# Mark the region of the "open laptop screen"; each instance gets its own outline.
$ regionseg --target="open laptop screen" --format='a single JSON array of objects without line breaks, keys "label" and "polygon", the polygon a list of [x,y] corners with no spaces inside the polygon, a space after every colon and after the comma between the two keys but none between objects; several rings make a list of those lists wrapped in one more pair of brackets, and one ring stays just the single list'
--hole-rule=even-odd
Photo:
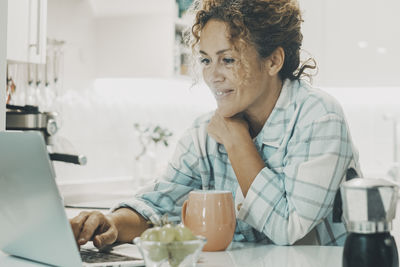
[{"label": "open laptop screen", "polygon": [[[42,135],[38,132],[22,132],[10,131],[0,133],[0,249],[9,254],[35,261],[58,266],[100,266],[95,262],[102,261],[99,256],[90,255],[90,262],[82,263],[80,255],[56,184],[54,172]],[[119,266],[127,264],[131,266],[138,266],[143,265],[143,260],[130,257],[117,257],[118,255],[107,256],[103,263],[107,262],[106,266],[113,265],[112,259],[116,259]],[[86,255],[91,251],[85,250]]]}]

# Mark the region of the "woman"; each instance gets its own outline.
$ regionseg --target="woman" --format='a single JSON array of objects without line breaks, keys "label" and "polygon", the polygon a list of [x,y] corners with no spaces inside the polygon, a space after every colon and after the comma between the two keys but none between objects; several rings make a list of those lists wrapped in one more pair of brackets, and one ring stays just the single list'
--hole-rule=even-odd
[{"label": "woman", "polygon": [[332,224],[332,208],[335,194],[348,168],[359,170],[357,153],[353,146],[343,112],[338,103],[324,92],[311,88],[302,78],[305,70],[314,67],[307,65],[300,66],[299,54],[302,41],[300,26],[302,20],[297,2],[289,0],[255,0],[251,1],[217,0],[206,0],[193,4],[199,8],[192,31],[192,46],[194,53],[199,55],[203,78],[215,96],[218,106],[216,111],[199,118],[180,140],[175,153],[162,179],[144,188],[131,200],[121,204],[110,214],[105,216],[98,212],[82,213],[70,221],[79,246],[92,239],[97,248],[116,241],[129,242],[148,227],[148,221],[156,223],[165,212],[173,220],[179,220],[181,206],[192,189],[211,189],[230,190],[233,194],[237,211],[237,223],[234,240],[255,242],[265,240],[281,245],[302,244],[343,245],[347,232],[342,224]]}]

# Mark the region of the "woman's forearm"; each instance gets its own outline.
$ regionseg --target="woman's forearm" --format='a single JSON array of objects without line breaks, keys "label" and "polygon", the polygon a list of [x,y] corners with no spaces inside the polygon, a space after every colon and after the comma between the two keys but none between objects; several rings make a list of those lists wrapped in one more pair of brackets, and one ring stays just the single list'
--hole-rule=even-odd
[{"label": "woman's forearm", "polygon": [[133,210],[128,208],[121,208],[108,215],[113,221],[115,225],[118,230],[118,234],[117,241],[125,243],[128,242],[132,242],[133,238],[138,236],[145,230],[149,227],[149,225],[146,220],[139,214]]},{"label": "woman's forearm", "polygon": [[235,173],[243,194],[245,198],[251,185],[258,173],[266,166],[250,137],[245,137],[237,141],[225,146],[233,169]]}]

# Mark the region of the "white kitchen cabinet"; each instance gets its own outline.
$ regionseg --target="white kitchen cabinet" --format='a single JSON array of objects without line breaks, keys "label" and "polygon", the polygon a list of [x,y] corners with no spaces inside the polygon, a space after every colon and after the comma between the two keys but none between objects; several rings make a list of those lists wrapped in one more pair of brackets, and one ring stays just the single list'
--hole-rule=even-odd
[{"label": "white kitchen cabinet", "polygon": [[46,28],[47,22],[47,0],[8,0],[8,14],[7,37],[7,60],[14,62],[27,62],[40,64],[44,64],[46,61],[46,38],[47,32]]},{"label": "white kitchen cabinet", "polygon": [[7,31],[7,0],[0,0],[0,131],[5,131],[5,111],[6,103],[5,105],[6,87],[6,42],[7,36],[5,36]]}]

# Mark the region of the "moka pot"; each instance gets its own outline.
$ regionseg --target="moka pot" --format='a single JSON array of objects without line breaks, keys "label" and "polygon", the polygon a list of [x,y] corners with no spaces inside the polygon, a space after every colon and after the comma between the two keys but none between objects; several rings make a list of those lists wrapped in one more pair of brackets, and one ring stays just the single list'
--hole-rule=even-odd
[{"label": "moka pot", "polygon": [[383,179],[354,178],[343,183],[340,190],[343,210],[343,217],[348,233],[345,243],[343,253],[343,267],[399,267],[397,247],[394,239],[390,232],[392,229],[392,221],[395,217],[398,191],[398,187],[394,184]]}]

